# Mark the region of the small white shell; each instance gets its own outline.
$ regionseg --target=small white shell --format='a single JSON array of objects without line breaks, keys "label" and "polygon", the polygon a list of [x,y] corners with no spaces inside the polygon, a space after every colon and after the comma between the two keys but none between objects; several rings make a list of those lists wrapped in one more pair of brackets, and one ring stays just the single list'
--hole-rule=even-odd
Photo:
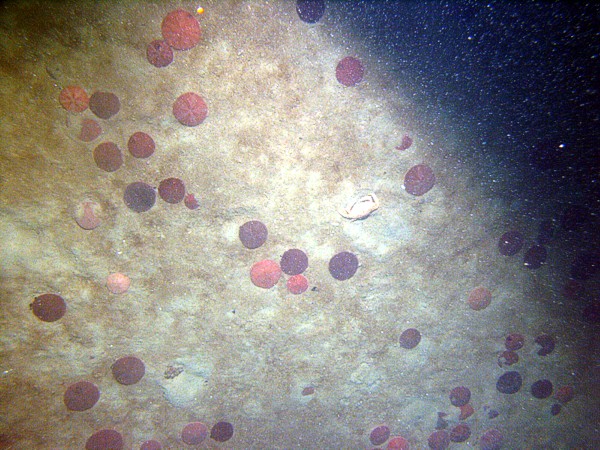
[{"label": "small white shell", "polygon": [[379,208],[380,202],[374,193],[369,194],[349,203],[345,208],[338,208],[338,212],[342,217],[353,220],[357,220],[366,218],[373,212]]}]

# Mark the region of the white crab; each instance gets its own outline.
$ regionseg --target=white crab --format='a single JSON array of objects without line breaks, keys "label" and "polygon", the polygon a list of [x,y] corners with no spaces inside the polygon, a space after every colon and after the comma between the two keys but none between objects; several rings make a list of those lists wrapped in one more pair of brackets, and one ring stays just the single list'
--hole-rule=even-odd
[{"label": "white crab", "polygon": [[379,208],[380,204],[379,200],[375,194],[371,193],[356,200],[351,201],[345,208],[338,208],[338,213],[343,217],[353,221],[367,218],[370,214]]}]

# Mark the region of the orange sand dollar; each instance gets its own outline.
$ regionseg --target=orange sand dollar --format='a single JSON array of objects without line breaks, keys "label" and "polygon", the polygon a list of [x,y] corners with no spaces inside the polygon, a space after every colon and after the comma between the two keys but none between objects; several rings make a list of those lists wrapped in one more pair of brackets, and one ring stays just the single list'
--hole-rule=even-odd
[{"label": "orange sand dollar", "polygon": [[68,86],[61,90],[59,97],[59,101],[61,105],[64,109],[68,111],[77,113],[82,112],[88,108],[89,102],[89,98],[85,90],[78,86]]}]

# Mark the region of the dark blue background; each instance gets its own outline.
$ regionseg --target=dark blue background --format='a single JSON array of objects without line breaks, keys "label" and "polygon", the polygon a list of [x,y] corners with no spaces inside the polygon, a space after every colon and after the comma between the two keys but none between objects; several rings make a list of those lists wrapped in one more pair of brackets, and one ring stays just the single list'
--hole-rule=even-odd
[{"label": "dark blue background", "polygon": [[600,159],[599,155],[600,119],[598,92],[600,65],[599,7],[591,3],[556,2],[398,1],[373,1],[369,2],[328,2],[327,7],[336,9],[336,14],[355,37],[365,42],[381,63],[395,73],[433,120],[437,117],[450,121],[460,131],[477,138],[480,147],[471,150],[487,158],[489,164],[504,167],[512,177],[550,179],[555,183],[565,182],[573,185],[574,202],[591,203],[594,208],[598,207]]}]

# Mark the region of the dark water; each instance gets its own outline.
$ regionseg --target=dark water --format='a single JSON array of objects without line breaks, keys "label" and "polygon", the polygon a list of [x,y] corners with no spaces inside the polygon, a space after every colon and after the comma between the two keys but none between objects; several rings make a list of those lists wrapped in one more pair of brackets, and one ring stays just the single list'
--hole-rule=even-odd
[{"label": "dark water", "polygon": [[487,166],[501,166],[518,179],[560,179],[573,185],[578,201],[589,202],[598,196],[600,117],[598,92],[600,67],[600,8],[592,2],[504,2],[377,1],[373,2],[335,2],[331,6],[342,13],[344,22],[379,56],[380,61],[397,75],[397,79],[427,110],[433,122],[437,116],[452,121],[455,128],[475,136],[478,147],[469,149],[487,160]]}]

